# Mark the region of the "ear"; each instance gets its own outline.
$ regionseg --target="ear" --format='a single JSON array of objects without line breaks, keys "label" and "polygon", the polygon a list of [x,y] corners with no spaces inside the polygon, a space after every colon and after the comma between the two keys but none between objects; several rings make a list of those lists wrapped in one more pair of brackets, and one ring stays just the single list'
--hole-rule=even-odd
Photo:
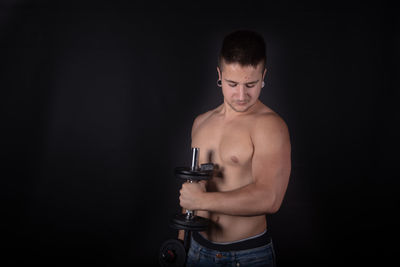
[{"label": "ear", "polygon": [[218,80],[222,80],[222,77],[221,72],[219,67],[217,66],[216,70],[217,69],[218,76]]},{"label": "ear", "polygon": [[267,68],[265,68],[263,73],[262,78],[264,80],[267,72]]}]

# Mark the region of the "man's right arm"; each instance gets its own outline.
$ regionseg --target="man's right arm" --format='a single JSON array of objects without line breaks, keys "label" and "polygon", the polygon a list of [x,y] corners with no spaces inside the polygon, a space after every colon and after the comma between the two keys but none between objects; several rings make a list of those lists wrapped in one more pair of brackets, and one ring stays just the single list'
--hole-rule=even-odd
[{"label": "man's right arm", "polygon": [[[191,134],[192,142],[193,144],[193,133],[198,126],[204,119],[204,114],[200,114],[202,115],[197,116],[194,121],[192,127]],[[182,240],[183,242],[184,238],[184,230],[179,230],[178,233],[178,239]],[[182,209],[182,213],[186,213],[186,209]]]}]

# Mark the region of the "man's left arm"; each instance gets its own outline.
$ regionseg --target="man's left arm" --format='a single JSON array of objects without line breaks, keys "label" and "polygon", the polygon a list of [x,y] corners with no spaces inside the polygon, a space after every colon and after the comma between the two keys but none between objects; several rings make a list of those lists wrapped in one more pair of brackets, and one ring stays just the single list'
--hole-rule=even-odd
[{"label": "man's left arm", "polygon": [[252,160],[252,168],[253,182],[245,186],[231,191],[221,192],[205,192],[205,188],[204,183],[192,184],[184,184],[182,187],[180,200],[181,206],[193,210],[203,210],[231,215],[242,216],[252,216],[270,213],[274,213],[279,209],[285,194],[290,174],[291,166],[291,161],[290,156],[291,152],[289,135],[287,127],[283,120],[276,115],[268,115],[273,117],[259,119],[252,134],[252,139],[254,147],[254,152]]}]

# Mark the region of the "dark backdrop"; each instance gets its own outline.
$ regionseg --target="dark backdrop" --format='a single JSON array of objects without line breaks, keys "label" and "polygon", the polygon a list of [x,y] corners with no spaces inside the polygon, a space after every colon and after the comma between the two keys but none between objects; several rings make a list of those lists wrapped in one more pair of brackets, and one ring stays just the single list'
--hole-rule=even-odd
[{"label": "dark backdrop", "polygon": [[221,104],[222,96],[216,84],[216,59],[223,36],[236,28],[249,28],[261,32],[268,44],[268,73],[261,100],[280,114],[287,123],[291,134],[293,169],[286,197],[279,212],[268,217],[280,266],[314,265],[321,266],[337,266],[386,261],[396,252],[394,214],[399,183],[396,179],[396,141],[399,38],[397,10],[385,4],[296,4],[255,1],[205,4],[197,0],[183,6],[172,2],[136,4],[127,2],[97,2],[93,4],[72,4],[68,1],[3,1],[0,6],[1,130],[1,262],[13,263],[75,264],[79,263],[153,265],[157,263],[158,248],[163,241],[177,235],[168,226],[169,217],[180,210],[178,203],[179,182],[173,177],[173,167],[190,163],[190,128],[195,116]]}]

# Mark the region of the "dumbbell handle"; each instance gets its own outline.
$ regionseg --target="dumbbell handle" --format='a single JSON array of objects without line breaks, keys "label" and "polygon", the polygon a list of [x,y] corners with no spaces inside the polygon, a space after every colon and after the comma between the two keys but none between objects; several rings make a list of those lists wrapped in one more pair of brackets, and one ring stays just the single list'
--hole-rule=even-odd
[{"label": "dumbbell handle", "polygon": [[[191,170],[194,171],[198,170],[199,168],[199,157],[200,149],[198,148],[192,148],[192,155]],[[194,211],[190,210],[186,210],[186,218],[189,219],[193,218],[194,215]],[[188,178],[187,182],[192,183],[193,183],[193,180],[189,179]]]},{"label": "dumbbell handle", "polygon": [[195,171],[199,169],[199,158],[200,148],[192,148],[192,158],[191,167],[192,171]]}]

